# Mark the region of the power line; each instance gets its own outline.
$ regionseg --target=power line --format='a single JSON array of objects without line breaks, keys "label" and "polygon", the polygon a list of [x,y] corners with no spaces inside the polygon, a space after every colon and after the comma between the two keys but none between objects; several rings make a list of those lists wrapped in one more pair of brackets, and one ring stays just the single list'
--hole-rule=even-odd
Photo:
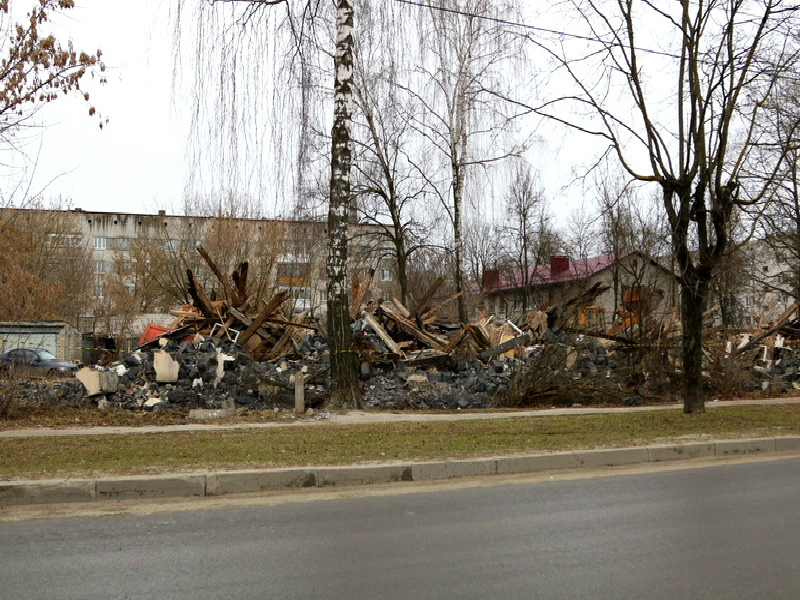
[{"label": "power line", "polygon": [[[478,14],[454,8],[433,5],[429,3],[412,0],[394,0],[394,2],[420,8],[426,8],[450,14],[483,20],[507,26],[580,40],[601,44],[609,48],[629,48],[618,42],[611,42],[595,37],[571,33],[558,30],[531,25],[527,23]],[[643,53],[675,59],[681,59],[679,55],[672,53],[635,46],[630,49]],[[761,18],[754,15],[753,18]]]},{"label": "power line", "polygon": [[[411,0],[393,0],[397,3],[413,6],[419,8],[426,8],[460,16],[483,20],[507,26],[560,36],[585,41],[597,43],[610,47],[624,47],[619,43],[606,41],[595,37],[577,34],[531,25],[527,23],[472,13],[459,9],[433,5],[428,3]],[[645,53],[672,58],[680,58],[678,55],[667,52],[638,47],[632,49]]]}]

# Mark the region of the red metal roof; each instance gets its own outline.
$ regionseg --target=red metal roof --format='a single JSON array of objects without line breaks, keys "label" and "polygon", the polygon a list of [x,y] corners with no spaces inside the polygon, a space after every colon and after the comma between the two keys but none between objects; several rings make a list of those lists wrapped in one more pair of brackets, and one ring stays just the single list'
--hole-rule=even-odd
[{"label": "red metal roof", "polygon": [[[543,265],[536,268],[529,269],[529,282],[532,287],[582,280],[597,274],[614,264],[614,254],[605,254],[599,256],[582,259],[569,259],[569,267],[560,273],[552,274],[550,264]],[[516,270],[511,272],[500,272],[496,284],[485,287],[484,292],[493,292],[520,288],[523,284],[522,270]],[[618,260],[624,259],[631,254],[641,254],[636,251],[619,256]]]}]

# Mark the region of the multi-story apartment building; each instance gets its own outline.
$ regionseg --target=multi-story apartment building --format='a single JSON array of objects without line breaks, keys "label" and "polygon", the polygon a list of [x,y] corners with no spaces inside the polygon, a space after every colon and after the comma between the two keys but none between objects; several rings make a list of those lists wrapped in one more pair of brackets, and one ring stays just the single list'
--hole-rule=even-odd
[{"label": "multi-story apartment building", "polygon": [[734,297],[743,328],[750,328],[757,323],[765,325],[780,317],[792,304],[798,302],[797,291],[798,265],[793,264],[791,258],[783,255],[779,248],[765,240],[757,240],[742,248],[744,268],[741,272],[741,286],[739,291]]},{"label": "multi-story apartment building", "polygon": [[[114,319],[124,315],[163,313],[188,300],[186,270],[191,268],[212,296],[217,290],[218,282],[197,250],[202,245],[222,271],[229,273],[243,260],[249,263],[248,288],[255,304],[278,289],[290,289],[295,312],[307,311],[316,317],[324,312],[326,303],[325,261],[327,253],[326,223],[322,221],[169,215],[163,210],[156,214],[128,214],[75,209],[67,211],[35,210],[26,212],[28,228],[35,228],[39,217],[45,245],[51,248],[84,249],[93,272],[88,296],[91,300],[82,312],[79,329],[115,335]],[[389,293],[394,280],[389,245],[374,226],[352,223],[349,249],[351,274],[358,276],[375,269],[374,285]]]}]

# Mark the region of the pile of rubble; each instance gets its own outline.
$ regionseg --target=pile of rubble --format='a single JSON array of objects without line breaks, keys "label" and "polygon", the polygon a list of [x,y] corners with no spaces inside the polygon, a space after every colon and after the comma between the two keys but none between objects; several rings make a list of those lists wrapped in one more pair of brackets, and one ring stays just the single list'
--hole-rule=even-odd
[{"label": "pile of rubble", "polygon": [[85,404],[86,388],[76,379],[66,379],[54,382],[29,380],[0,382],[0,397],[4,401],[15,401],[23,403],[31,403],[78,408]]},{"label": "pile of rubble", "polygon": [[85,386],[87,395],[95,399],[100,407],[130,408],[142,408],[155,410],[205,408],[211,409],[243,407],[253,409],[287,407],[293,405],[294,374],[303,370],[306,381],[306,394],[312,404],[317,398],[320,404],[327,394],[329,384],[324,376],[327,371],[327,355],[308,356],[303,362],[285,360],[269,362],[257,362],[240,345],[228,340],[215,342],[198,335],[194,340],[180,342],[168,341],[156,349],[142,349],[123,356],[122,360],[105,367],[85,368],[78,372],[77,377]]},{"label": "pile of rubble", "polygon": [[218,289],[209,295],[191,268],[187,268],[188,292],[192,302],[170,311],[176,318],[163,334],[148,339],[145,335],[140,341],[140,348],[150,350],[159,347],[163,341],[178,341],[191,339],[198,334],[217,342],[228,341],[238,343],[254,360],[269,361],[288,354],[302,354],[300,344],[308,334],[316,332],[316,327],[308,321],[308,313],[302,313],[290,319],[284,316],[282,308],[290,296],[288,290],[280,290],[270,298],[257,303],[257,295],[248,293],[248,262],[241,262],[229,276],[223,273],[202,246],[196,248],[218,280]]},{"label": "pile of rubble", "polygon": [[[562,405],[617,401],[639,406],[644,399],[675,401],[680,384],[679,337],[675,317],[646,331],[648,343],[635,343],[622,332],[591,332],[574,329],[576,311],[607,289],[597,285],[559,306],[541,306],[516,323],[483,314],[475,323],[452,323],[438,317],[442,308],[457,298],[457,293],[434,306],[430,302],[443,280],[437,279],[412,307],[397,300],[368,299],[372,275],[354,281],[350,311],[366,406],[389,409],[467,409],[493,406]],[[74,404],[80,395],[94,399],[100,407],[163,409],[274,409],[294,407],[295,380],[302,372],[306,406],[320,407],[330,392],[328,343],[323,331],[303,313],[294,317],[282,311],[290,292],[283,290],[257,304],[247,290],[247,263],[241,263],[230,276],[223,275],[202,247],[199,252],[219,281],[218,289],[209,296],[190,269],[186,269],[192,303],[172,311],[176,319],[167,332],[140,344],[140,349],[107,366],[82,369],[77,376],[83,386],[34,392],[41,397]],[[743,389],[800,389],[800,361],[791,347],[782,345],[781,335],[800,334],[800,322],[790,321],[789,313],[751,339],[730,343],[721,359],[708,360],[723,378],[735,356]]]},{"label": "pile of rubble", "polygon": [[[227,340],[219,344],[199,337],[196,341],[168,342],[161,348],[126,354],[121,361],[104,367],[84,368],[76,376],[85,388],[85,394],[96,401],[99,406],[131,409],[140,408],[155,410],[205,408],[209,409],[232,408],[262,409],[291,408],[294,404],[295,379],[298,373],[303,373],[306,405],[319,407],[329,395],[330,381],[328,373],[329,356],[325,351],[308,354],[301,360],[282,359],[268,362],[256,362],[241,346]],[[418,369],[397,364],[376,366],[365,361],[361,366],[362,377],[365,381],[365,401],[368,406],[379,408],[438,408],[443,409],[484,408],[490,405],[493,397],[505,391],[513,374],[512,361],[492,360],[486,366],[478,361],[461,360],[454,372]],[[304,341],[308,346],[323,345],[319,338]]]}]

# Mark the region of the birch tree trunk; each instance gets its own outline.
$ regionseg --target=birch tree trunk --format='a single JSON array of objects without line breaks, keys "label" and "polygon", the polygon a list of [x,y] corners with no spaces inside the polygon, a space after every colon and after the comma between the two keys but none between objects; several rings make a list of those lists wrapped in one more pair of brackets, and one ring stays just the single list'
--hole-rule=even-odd
[{"label": "birch tree trunk", "polygon": [[462,221],[463,199],[465,180],[467,145],[468,140],[467,129],[467,107],[466,88],[460,81],[455,96],[457,106],[454,117],[455,121],[451,135],[451,163],[453,187],[453,214],[455,274],[456,291],[460,293],[458,297],[458,314],[460,322],[465,323],[469,322],[465,296],[465,289],[463,271],[463,240]]},{"label": "birch tree trunk", "polygon": [[453,197],[454,259],[455,263],[454,270],[456,288],[457,292],[461,292],[458,298],[458,316],[461,323],[469,323],[464,291],[463,262],[462,212],[463,194],[463,172],[460,170],[454,178]]},{"label": "birch tree trunk", "polygon": [[349,313],[349,290],[347,274],[348,242],[348,220],[351,202],[350,175],[351,163],[350,134],[353,104],[352,91],[353,65],[353,0],[337,0],[336,31],[336,50],[334,60],[334,115],[332,134],[330,196],[328,218],[327,301],[327,317],[331,359],[331,392],[329,408],[357,408],[362,406],[362,396],[359,384],[356,356],[353,349],[353,339]]}]

